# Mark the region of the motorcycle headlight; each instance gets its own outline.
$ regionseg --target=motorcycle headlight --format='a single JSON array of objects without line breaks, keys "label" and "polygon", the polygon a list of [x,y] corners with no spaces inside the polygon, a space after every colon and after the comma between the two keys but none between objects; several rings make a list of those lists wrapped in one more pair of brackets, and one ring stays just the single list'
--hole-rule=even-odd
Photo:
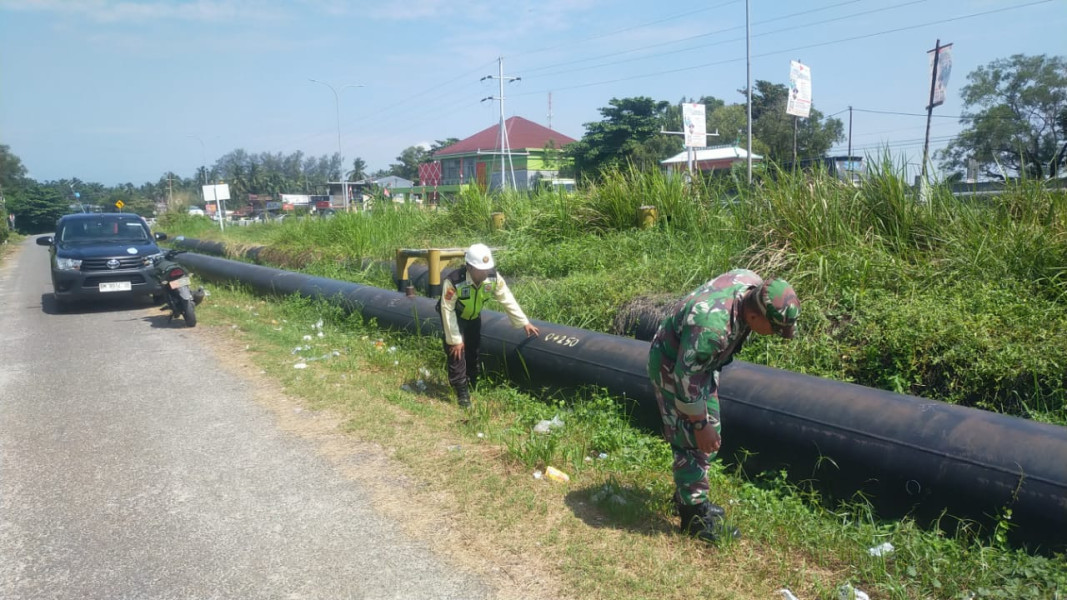
[{"label": "motorcycle headlight", "polygon": [[56,265],[59,270],[79,270],[82,260],[69,258],[57,257],[56,260]]}]

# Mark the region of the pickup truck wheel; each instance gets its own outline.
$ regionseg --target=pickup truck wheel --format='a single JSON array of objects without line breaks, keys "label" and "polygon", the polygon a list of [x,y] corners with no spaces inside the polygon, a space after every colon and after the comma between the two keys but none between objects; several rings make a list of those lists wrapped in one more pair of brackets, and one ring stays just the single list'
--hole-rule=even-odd
[{"label": "pickup truck wheel", "polygon": [[71,302],[65,300],[54,294],[53,295],[52,300],[53,308],[56,313],[63,313],[68,311],[71,307]]}]

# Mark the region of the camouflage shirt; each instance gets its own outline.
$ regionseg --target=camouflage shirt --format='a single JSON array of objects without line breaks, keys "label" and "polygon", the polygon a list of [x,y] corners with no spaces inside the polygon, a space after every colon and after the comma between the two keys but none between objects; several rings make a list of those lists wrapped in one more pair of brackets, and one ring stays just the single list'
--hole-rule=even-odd
[{"label": "camouflage shirt", "polygon": [[745,269],[735,269],[719,276],[696,289],[672,307],[670,314],[662,321],[652,344],[652,351],[659,355],[661,374],[670,373],[677,393],[675,404],[678,411],[688,416],[699,418],[705,415],[708,398],[717,398],[718,372],[732,361],[751,331],[743,317],[741,307],[744,297],[749,291],[762,285],[763,281],[756,273]]}]

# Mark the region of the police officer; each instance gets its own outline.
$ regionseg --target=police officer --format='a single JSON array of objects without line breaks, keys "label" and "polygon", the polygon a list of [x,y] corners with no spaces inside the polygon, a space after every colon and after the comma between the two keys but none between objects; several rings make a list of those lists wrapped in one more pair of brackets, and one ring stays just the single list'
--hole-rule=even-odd
[{"label": "police officer", "polygon": [[718,389],[720,370],[731,362],[751,332],[763,335],[777,334],[787,339],[793,339],[800,305],[793,288],[783,279],[763,280],[751,270],[735,269],[712,279],[676,303],[661,323],[651,345],[648,363],[648,369],[663,422],[663,435],[674,451],[673,474],[676,488],[675,503],[681,518],[680,531],[708,542],[716,542],[726,537],[740,538],[738,528],[725,524],[723,508],[708,501],[708,466],[721,446]]},{"label": "police officer", "polygon": [[444,347],[447,357],[449,383],[456,393],[458,405],[470,407],[470,387],[475,386],[480,371],[479,354],[481,321],[480,314],[486,301],[492,297],[501,303],[513,326],[524,329],[528,337],[539,336],[539,330],[529,321],[502,278],[495,270],[495,264],[490,250],[486,245],[478,243],[471,246],[465,253],[465,266],[452,272],[444,279],[440,307],[444,333]]}]

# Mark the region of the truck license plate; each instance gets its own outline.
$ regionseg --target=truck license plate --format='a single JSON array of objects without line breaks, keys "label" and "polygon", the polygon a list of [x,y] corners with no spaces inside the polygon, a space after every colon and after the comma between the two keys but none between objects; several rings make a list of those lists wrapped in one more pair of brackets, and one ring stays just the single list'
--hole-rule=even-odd
[{"label": "truck license plate", "polygon": [[190,279],[187,277],[182,277],[175,280],[170,281],[169,285],[171,289],[177,289],[183,286],[190,286]]},{"label": "truck license plate", "polygon": [[131,289],[131,283],[128,281],[121,281],[119,282],[101,282],[99,285],[99,289],[100,293],[130,291]]}]

